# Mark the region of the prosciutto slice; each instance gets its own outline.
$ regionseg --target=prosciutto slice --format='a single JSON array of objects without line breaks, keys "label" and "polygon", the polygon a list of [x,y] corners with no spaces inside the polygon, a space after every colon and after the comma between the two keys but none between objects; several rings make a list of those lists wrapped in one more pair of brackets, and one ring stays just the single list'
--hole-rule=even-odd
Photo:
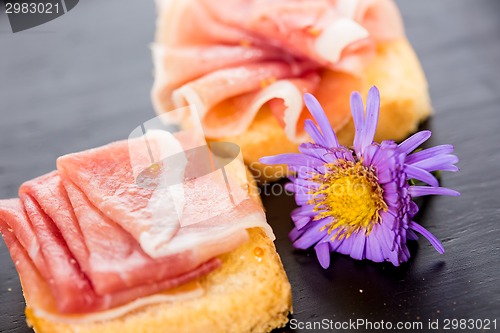
[{"label": "prosciutto slice", "polygon": [[[169,191],[171,185],[146,188],[137,183],[138,170],[155,170],[160,178],[174,167],[170,163],[162,162],[162,155],[159,148],[164,140],[175,140],[175,138],[153,135],[149,137],[149,149],[143,146],[142,138],[116,142],[99,148],[60,157],[56,163],[62,178],[70,181],[80,189],[92,204],[106,216],[131,234],[149,256],[156,258],[181,252],[183,250],[172,248],[173,239],[182,227],[200,222],[197,228],[204,226],[203,221],[212,221],[210,225],[218,224],[220,228],[233,230],[232,237],[227,237],[226,242],[215,248],[216,252],[198,250],[199,256],[197,260],[203,261],[210,257],[232,250],[248,237],[244,228],[237,226],[240,224],[231,219],[235,205],[238,211],[246,213],[240,221],[250,220],[266,228],[265,216],[263,212],[241,187],[229,178],[227,182],[224,176],[217,172],[185,181],[180,189],[176,189],[173,195]],[[213,242],[213,236],[208,237],[209,230],[206,230],[204,239],[200,239],[196,247],[203,247],[203,242]],[[205,161],[192,161],[188,168],[195,168]],[[189,202],[184,206],[178,208],[174,202]],[[148,151],[153,155],[153,163],[149,160]],[[196,174],[192,170],[187,174]],[[136,156],[131,161],[130,156]]]},{"label": "prosciutto slice", "polygon": [[[188,248],[183,252],[156,260],[146,255],[134,238],[117,224],[105,216],[90,203],[85,195],[69,180],[64,180],[64,186],[57,172],[53,172],[24,183],[20,189],[20,194],[32,222],[44,222],[43,225],[52,227],[53,240],[48,242],[49,246],[61,237],[68,248],[71,254],[67,256],[72,260],[74,264],[78,263],[83,273],[87,275],[96,293],[102,295],[124,290],[145,284],[153,283],[172,278],[193,270],[202,262],[193,257],[193,249]],[[37,231],[27,234],[31,229],[27,226],[25,234],[21,241],[28,242],[36,238]],[[40,269],[44,269],[44,265],[39,265]],[[37,243],[33,248],[40,248]],[[69,277],[68,273],[62,277]],[[39,210],[43,209],[43,215]]]},{"label": "prosciutto slice", "polygon": [[[50,278],[50,274],[45,264],[45,260],[41,252],[41,247],[32,225],[27,216],[20,200],[18,199],[1,200],[0,219],[0,230],[8,246],[9,244],[8,240],[14,238],[19,245],[18,247],[24,248],[26,253],[31,259],[33,263],[38,269],[43,278],[48,281]],[[20,264],[13,258],[14,262],[16,265]],[[13,251],[18,252],[14,248]]]},{"label": "prosciutto slice", "polygon": [[[64,314],[85,313],[105,310],[162,290],[170,289],[197,278],[217,268],[221,263],[216,259],[207,262],[194,270],[175,278],[131,288],[121,292],[102,295],[97,295],[87,277],[83,274],[56,226],[29,195],[23,195],[22,205],[18,199],[13,199],[6,201],[0,201],[0,230],[8,247],[23,284],[30,285],[30,291],[35,290],[34,294],[29,293],[31,298],[36,298],[35,303],[53,313],[49,301],[41,301],[37,295],[36,289],[48,285],[59,313]],[[29,235],[37,240],[40,245],[40,253],[31,253],[22,245],[22,239],[20,235]],[[34,279],[38,280],[41,276],[46,283],[41,286]],[[29,227],[30,223],[36,234],[30,234]],[[23,213],[23,205],[26,209],[28,214]],[[42,296],[51,299],[48,294]],[[38,273],[39,277],[35,277]]]},{"label": "prosciutto slice", "polygon": [[[117,142],[98,148],[61,157],[57,162],[58,170],[24,183],[19,190],[20,199],[0,200],[0,228],[19,273],[30,303],[37,311],[51,316],[93,313],[98,318],[119,314],[142,304],[168,299],[178,299],[185,295],[199,295],[204,290],[191,288],[172,294],[163,292],[195,280],[220,266],[218,255],[232,251],[248,239],[247,228],[262,227],[272,236],[261,207],[251,199],[239,180],[220,170],[210,169],[193,148],[199,143],[186,133],[175,135],[157,130],[137,138]],[[37,287],[48,291],[47,300],[42,299]]]},{"label": "prosciutto slice", "polygon": [[37,206],[41,207],[43,211],[52,221],[60,232],[60,235],[64,240],[72,254],[75,257],[81,268],[86,274],[90,273],[90,268],[88,264],[89,253],[71,205],[69,201],[65,190],[57,174],[57,170],[47,174],[26,182],[22,184],[19,190],[19,194],[21,198],[25,197],[28,193],[30,202],[34,200]]},{"label": "prosciutto slice", "polygon": [[[335,130],[345,126],[349,118],[349,108],[339,101],[347,100],[350,90],[342,88],[344,81],[355,84],[355,89],[359,89],[362,85],[360,74],[373,55],[377,43],[404,37],[402,21],[397,8],[392,0],[227,0],[220,1],[202,0],[158,0],[159,15],[156,42],[152,49],[155,66],[155,81],[152,92],[153,101],[157,113],[164,113],[186,105],[194,105],[199,113],[207,137],[217,138],[241,134],[249,127],[258,111],[268,104],[290,140],[300,142],[307,136],[302,129],[303,121],[309,117],[300,97],[306,92],[314,93],[324,107]],[[320,92],[323,85],[332,88],[327,95]]]}]

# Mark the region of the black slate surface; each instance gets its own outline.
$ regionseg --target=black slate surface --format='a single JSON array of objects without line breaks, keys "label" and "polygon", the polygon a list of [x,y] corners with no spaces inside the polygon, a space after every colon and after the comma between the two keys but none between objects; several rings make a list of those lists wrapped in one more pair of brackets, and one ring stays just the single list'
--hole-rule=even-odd
[{"label": "black slate surface", "polygon": [[[269,221],[276,231],[276,243],[293,288],[295,313],[293,317],[300,321],[319,321],[325,318],[336,321],[353,320],[423,322],[425,332],[429,320],[439,320],[443,332],[443,319],[500,319],[500,147],[500,2],[496,0],[429,0],[425,1],[399,1],[405,19],[408,35],[421,59],[429,80],[436,115],[424,125],[434,132],[430,145],[453,143],[460,158],[461,173],[443,175],[444,185],[463,192],[460,198],[433,198],[426,200],[418,221],[442,240],[447,252],[443,255],[437,254],[424,238],[411,244],[412,260],[398,268],[390,265],[356,261],[341,255],[334,255],[330,270],[322,270],[311,253],[294,251],[286,236],[292,225],[287,214],[294,206],[292,198],[284,195],[263,197]],[[126,137],[133,128],[154,115],[148,95],[152,83],[149,44],[153,40],[155,13],[153,1],[138,2],[119,0],[95,1],[83,1],[69,13],[38,28],[15,34],[11,34],[6,16],[0,14],[0,199],[16,196],[18,186],[25,180],[38,176],[54,168],[55,159],[62,154],[93,147]],[[0,332],[30,333],[24,322],[24,304],[17,275],[4,244],[0,241]],[[289,327],[277,332],[307,332]],[[463,332],[481,331],[464,328]]]}]

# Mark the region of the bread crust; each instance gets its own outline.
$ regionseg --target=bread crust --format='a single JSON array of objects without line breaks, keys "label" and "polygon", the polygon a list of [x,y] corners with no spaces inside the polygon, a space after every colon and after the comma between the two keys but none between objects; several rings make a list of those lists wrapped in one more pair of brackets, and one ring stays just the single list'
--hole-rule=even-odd
[{"label": "bread crust", "polygon": [[[38,333],[107,333],[111,332],[130,333],[188,333],[199,332],[222,333],[264,333],[283,326],[288,322],[288,315],[292,310],[291,287],[274,244],[261,228],[248,229],[250,240],[231,253],[220,256],[223,266],[198,280],[205,291],[204,295],[198,298],[171,303],[151,305],[132,312],[123,317],[101,322],[78,324],[61,323],[36,316],[31,308],[26,308],[27,323]],[[261,201],[251,174],[247,171],[248,182],[244,181],[241,185],[248,189],[252,198]]]},{"label": "bread crust", "polygon": [[[402,140],[417,130],[419,124],[431,114],[432,110],[426,78],[419,61],[412,47],[406,38],[377,45],[376,56],[367,67],[363,75],[362,88],[361,92],[364,97],[371,86],[376,85],[381,93],[381,111],[375,140]],[[298,145],[289,141],[279,123],[268,109],[263,108],[259,113],[247,131],[241,135],[215,139],[207,138],[212,141],[227,141],[237,143],[241,148],[245,162],[256,178],[258,182],[273,182],[287,175],[286,166],[267,166],[257,162],[260,157],[285,153],[298,152]],[[341,144],[348,146],[352,145],[354,134],[354,127],[352,119],[336,133]]]}]

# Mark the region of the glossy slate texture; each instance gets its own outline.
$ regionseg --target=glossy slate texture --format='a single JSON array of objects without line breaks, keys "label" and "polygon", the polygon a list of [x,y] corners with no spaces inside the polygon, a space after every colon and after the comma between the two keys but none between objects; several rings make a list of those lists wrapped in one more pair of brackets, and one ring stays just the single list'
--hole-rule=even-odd
[{"label": "glossy slate texture", "polygon": [[[423,127],[434,131],[428,146],[451,143],[460,159],[460,173],[445,175],[443,185],[461,191],[460,198],[432,198],[423,202],[418,221],[443,241],[446,253],[440,256],[424,239],[409,244],[412,258],[398,269],[390,265],[356,261],[341,255],[333,255],[330,270],[322,270],[313,253],[294,251],[287,235],[292,226],[288,213],[294,206],[292,197],[264,197],[269,219],[277,234],[277,245],[293,287],[295,318],[299,320],[345,320],[363,318],[374,320],[402,321],[453,318],[500,318],[500,282],[498,276],[500,265],[500,147],[500,80],[500,1],[483,0],[472,6],[468,0],[427,1],[399,1],[406,20],[407,32],[422,62],[430,83],[436,115]],[[111,0],[106,2],[84,1],[66,15],[33,30],[12,34],[5,15],[0,16],[0,143],[0,198],[15,197],[19,184],[54,168],[57,156],[125,138],[137,125],[154,116],[148,95],[152,82],[149,46],[154,34],[154,5],[152,1],[141,2]],[[4,244],[0,241],[0,332],[31,332],[24,324],[24,304],[16,274]],[[301,332],[300,330],[282,329],[276,332]]]}]

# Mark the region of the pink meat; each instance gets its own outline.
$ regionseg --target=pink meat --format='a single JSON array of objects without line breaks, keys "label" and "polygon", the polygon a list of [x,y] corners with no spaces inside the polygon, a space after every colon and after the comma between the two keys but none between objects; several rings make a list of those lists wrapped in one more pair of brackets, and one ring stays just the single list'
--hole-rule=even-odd
[{"label": "pink meat", "polygon": [[50,274],[46,267],[44,258],[41,251],[41,247],[31,223],[27,216],[20,200],[18,199],[1,200],[0,219],[0,226],[3,226],[2,233],[5,239],[9,236],[16,238],[23,248],[25,248],[35,265],[46,280],[49,280]]},{"label": "pink meat", "polygon": [[90,282],[82,271],[70,251],[60,231],[50,218],[43,212],[36,201],[30,196],[26,194],[21,194],[21,199],[25,208],[34,230],[37,238],[41,245],[41,251],[45,260],[45,264],[49,272],[50,277],[48,283],[57,302],[58,307],[61,312],[88,312],[95,308],[95,296]]},{"label": "pink meat", "polygon": [[[214,138],[245,133],[258,112],[268,101],[277,112],[273,112],[290,140],[300,142],[304,140],[304,133],[300,133],[301,121],[310,117],[300,101],[296,102],[297,90],[293,86],[313,71],[315,75],[321,77],[320,84],[315,84],[311,81],[300,85],[308,87],[308,92],[318,95],[333,127],[340,129],[350,118],[349,107],[339,109],[340,101],[347,98],[344,89],[330,91],[327,96],[319,91],[324,84],[331,87],[345,80],[345,73],[353,77],[347,81],[357,80],[357,86],[362,86],[360,76],[375,53],[376,44],[404,37],[404,31],[401,18],[396,5],[391,0],[186,0],[182,1],[159,1],[159,14],[156,41],[153,51],[155,67],[155,81],[152,92],[153,103],[158,114],[167,113],[186,104],[195,105],[200,115],[207,136]],[[285,73],[279,69],[291,65],[302,70]],[[187,67],[185,76],[178,69]],[[196,60],[196,53],[201,61]],[[186,57],[175,57],[182,54]]]},{"label": "pink meat", "polygon": [[90,270],[88,263],[89,259],[89,253],[80,228],[65,190],[56,171],[54,171],[26,182],[22,184],[19,190],[20,198],[25,194],[29,194],[40,206],[46,215],[50,217],[60,231],[71,253],[75,258],[84,272],[88,274]]},{"label": "pink meat", "polygon": [[[102,295],[97,295],[88,279],[80,269],[56,226],[29,195],[23,193],[23,202],[28,213],[29,221],[24,213],[23,207],[18,199],[4,200],[0,201],[0,229],[15,264],[28,297],[28,302],[34,303],[39,308],[53,311],[49,295],[42,295],[38,290],[47,284],[57,307],[57,311],[62,314],[86,313],[105,310],[127,303],[139,298],[161,291],[171,289],[200,277],[219,267],[221,262],[216,259],[211,260],[185,274],[169,279],[132,288],[119,292]],[[40,243],[42,257],[35,256],[24,247],[16,236],[29,233],[30,220],[36,233],[33,237],[37,238]],[[47,271],[48,277],[43,276],[40,271]]]},{"label": "pink meat", "polygon": [[[246,229],[239,221],[228,218],[236,210],[240,210],[247,219],[253,218],[253,223],[265,226],[265,217],[261,208],[249,198],[247,192],[233,181],[229,181],[231,196],[229,196],[225,179],[220,171],[186,181],[183,185],[185,203],[183,216],[173,225],[165,224],[166,217],[176,216],[175,207],[167,212],[160,211],[169,205],[168,197],[162,195],[166,189],[154,189],[141,187],[134,176],[138,170],[149,170],[151,163],[142,143],[143,138],[116,142],[99,148],[60,157],[57,162],[58,169],[63,179],[70,181],[79,188],[93,205],[103,214],[131,234],[147,254],[156,258],[183,252],[185,248],[181,246],[177,250],[171,243],[183,225],[201,222],[212,218],[220,227],[233,231],[226,235],[226,241],[219,246],[208,250],[204,249],[204,244],[212,241],[217,234],[205,233],[203,237],[190,242],[190,246],[197,255],[185,260],[185,264],[191,266],[190,259],[197,265],[217,255],[233,250],[247,239]],[[150,151],[154,156],[158,156],[162,142],[153,136],[149,139]],[[158,233],[166,233],[156,248],[151,248],[151,243],[144,235],[157,236]],[[187,174],[197,174],[189,168],[196,168],[204,161],[194,160],[187,168]],[[136,157],[132,166],[130,154]],[[169,165],[164,165],[160,167],[168,170]],[[154,198],[159,192],[160,196]]]},{"label": "pink meat", "polygon": [[[57,163],[59,170],[24,183],[19,190],[21,201],[17,199],[0,201],[0,226],[14,261],[29,259],[30,264],[24,263],[19,267],[19,273],[27,292],[40,286],[39,280],[43,279],[45,288],[49,290],[58,313],[63,314],[87,313],[109,309],[157,292],[170,289],[198,278],[219,267],[221,263],[215,256],[234,250],[249,238],[246,228],[263,227],[272,235],[261,207],[250,198],[239,182],[216,168],[214,156],[204,161],[205,153],[198,154],[196,149],[202,142],[190,133],[181,132],[176,137],[165,131],[153,131],[141,137],[113,143],[102,147],[61,157]],[[173,198],[171,188],[183,192],[181,208],[166,200]],[[41,308],[51,306],[38,298],[39,291],[32,291],[31,301]],[[169,186],[150,178],[144,184],[138,181],[144,172],[150,176],[157,176]],[[185,164],[178,164],[182,159],[168,160],[172,153],[176,156],[185,156]],[[168,175],[176,175],[181,178],[169,178]],[[173,179],[181,183],[170,184]]]},{"label": "pink meat", "polygon": [[[54,310],[56,307],[54,299],[51,295],[51,291],[47,284],[48,278],[42,275],[39,269],[40,265],[33,262],[33,255],[29,255],[20,241],[16,237],[15,233],[11,231],[11,225],[16,227],[17,223],[12,221],[16,221],[23,224],[27,221],[19,199],[0,200],[0,231],[14,263],[22,284],[26,300],[27,306],[50,310]],[[19,228],[18,232],[23,232],[24,228]],[[45,264],[43,257],[42,258],[43,264]]]},{"label": "pink meat", "polygon": [[71,181],[65,180],[64,184],[76,214],[86,243],[90,252],[89,265],[91,269],[90,276],[97,294],[108,293],[128,289],[132,287],[153,283],[178,276],[191,271],[201,264],[194,253],[194,249],[190,249],[174,255],[155,260],[144,253],[135,239],[120,226],[105,216],[91,204],[83,193]]},{"label": "pink meat", "polygon": [[[138,240],[143,232],[149,231],[152,226],[162,224],[166,217],[159,214],[149,204],[155,190],[136,185],[136,176],[153,164],[148,153],[147,140],[136,139],[130,141],[130,147],[126,140],[112,143],[102,147],[81,152],[66,155],[57,159],[57,166],[61,178],[69,180],[82,190],[91,203],[107,216]],[[160,160],[160,148],[156,141],[150,141],[150,149],[156,160]],[[173,237],[180,226],[178,222],[174,220],[172,225],[168,226],[169,238]],[[134,162],[132,162],[129,149],[134,152]]]},{"label": "pink meat", "polygon": [[207,111],[226,99],[254,91],[269,85],[277,80],[286,78],[295,77],[303,73],[313,65],[306,63],[290,63],[282,62],[267,62],[260,62],[222,69],[213,72],[182,86],[173,92],[174,103],[180,106],[192,104],[196,106],[201,117],[203,118]]},{"label": "pink meat", "polygon": [[133,237],[115,223],[105,216],[92,205],[81,191],[69,181],[65,182],[64,187],[57,172],[52,172],[22,184],[20,189],[21,197],[26,193],[34,198],[42,209],[55,224],[60,231],[72,254],[84,272],[89,278],[97,294],[105,294],[127,289],[136,286],[160,281],[177,276],[195,269],[201,263],[192,259],[192,251],[186,251],[177,255],[155,261],[144,253]]},{"label": "pink meat", "polygon": [[236,45],[232,46],[226,45],[215,45],[211,46],[201,45],[171,48],[158,44],[153,46],[153,54],[157,57],[165,71],[164,83],[173,86],[178,86],[209,73],[220,69],[280,58],[280,53],[278,50]]},{"label": "pink meat", "polygon": [[158,68],[162,68],[157,73],[155,85],[159,89],[157,93],[158,97],[162,101],[156,105],[166,109],[163,111],[170,111],[173,107],[171,96],[172,92],[181,86],[189,82],[212,72],[229,67],[237,67],[258,62],[267,61],[280,58],[280,51],[276,49],[265,49],[254,47],[235,45],[216,45],[212,46],[208,45],[182,46],[178,48],[173,48],[158,44],[152,46],[153,57]]}]

